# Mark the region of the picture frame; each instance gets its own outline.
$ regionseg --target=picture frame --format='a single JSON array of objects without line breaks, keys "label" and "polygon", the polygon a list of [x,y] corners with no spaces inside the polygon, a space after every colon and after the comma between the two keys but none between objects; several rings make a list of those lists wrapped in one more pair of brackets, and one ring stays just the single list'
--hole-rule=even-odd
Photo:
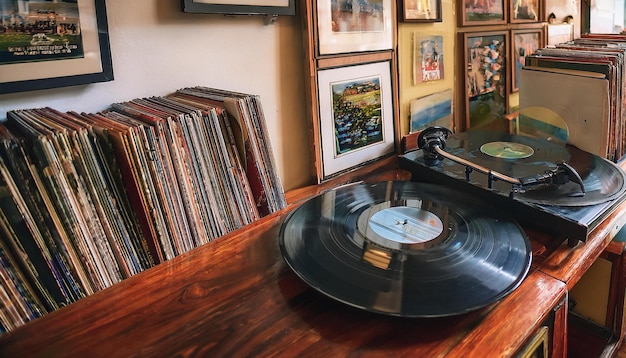
[{"label": "picture frame", "polygon": [[377,160],[395,152],[395,143],[392,76],[391,71],[391,60],[340,67],[317,70],[319,113],[317,127],[319,131],[316,135],[318,143],[316,157],[319,180],[323,181],[352,169]]},{"label": "picture frame", "polygon": [[[19,21],[14,23],[12,28],[8,25],[4,32],[0,32],[0,94],[46,89],[110,81],[114,80],[109,39],[105,0],[76,0],[78,1],[32,2],[26,4],[26,9],[17,7],[17,1],[15,1],[16,12],[20,12]],[[33,24],[38,21],[37,31],[33,30]]]},{"label": "picture frame", "polygon": [[498,25],[503,24],[507,24],[508,20],[508,16],[509,6],[507,0],[458,0],[459,5],[458,8],[458,26],[462,27],[467,26]]},{"label": "picture frame", "polygon": [[444,59],[445,55],[443,42],[444,38],[443,34],[432,34],[416,31],[413,35],[413,85],[432,81],[443,80],[445,75]]},{"label": "picture frame", "polygon": [[508,112],[509,82],[509,66],[508,61],[509,29],[478,32],[469,32],[459,33],[463,61],[463,81],[460,81],[463,87],[458,92],[464,96],[462,99],[464,119],[464,129],[482,127],[500,119]]},{"label": "picture frame", "polygon": [[296,15],[295,4],[296,0],[206,0],[182,0],[182,6],[183,12],[190,13],[206,13],[232,15],[269,15],[273,16],[284,15]]},{"label": "picture frame", "polygon": [[538,26],[530,28],[511,29],[511,51],[510,58],[511,67],[510,71],[511,75],[511,93],[519,92],[519,75],[520,71],[525,65],[525,57],[532,54],[539,49],[543,47],[545,38],[543,28],[540,24]]},{"label": "picture frame", "polygon": [[537,23],[541,21],[541,17],[543,13],[542,2],[541,0],[509,0],[510,9],[509,7],[510,20],[509,22],[513,24],[518,23]]},{"label": "picture frame", "polygon": [[352,7],[353,0],[316,0],[314,6],[314,20],[316,29],[317,47],[317,55],[330,55],[374,51],[389,50],[393,49],[395,9],[391,0],[369,0],[366,7],[356,9]]},{"label": "picture frame", "polygon": [[441,0],[398,0],[400,12],[400,21],[405,22],[419,23],[442,22],[442,4]]}]

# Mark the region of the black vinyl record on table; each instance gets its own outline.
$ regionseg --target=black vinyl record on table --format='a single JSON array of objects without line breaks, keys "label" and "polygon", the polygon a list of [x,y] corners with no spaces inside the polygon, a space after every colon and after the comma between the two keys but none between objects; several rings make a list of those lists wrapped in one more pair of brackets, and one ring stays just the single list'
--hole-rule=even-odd
[{"label": "black vinyl record on table", "polygon": [[358,184],[332,190],[311,199],[290,213],[281,227],[279,242],[282,255],[293,271],[313,288],[334,299],[352,306],[373,312],[401,317],[439,317],[463,314],[497,302],[519,286],[528,273],[531,261],[531,248],[527,236],[515,221],[499,217],[464,194],[437,185],[406,181],[391,181],[368,184]]}]

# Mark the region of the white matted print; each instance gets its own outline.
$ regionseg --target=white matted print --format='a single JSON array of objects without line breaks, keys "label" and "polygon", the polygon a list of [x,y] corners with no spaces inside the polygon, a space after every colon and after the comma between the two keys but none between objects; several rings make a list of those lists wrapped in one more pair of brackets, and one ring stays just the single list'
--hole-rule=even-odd
[{"label": "white matted print", "polygon": [[324,178],[328,177],[361,164],[375,160],[393,152],[395,148],[392,87],[389,60],[388,61],[322,70],[318,71],[318,85],[319,89],[321,158]]},{"label": "white matted print", "polygon": [[393,45],[393,13],[391,0],[317,0],[318,51],[320,55],[370,51],[391,49]]}]

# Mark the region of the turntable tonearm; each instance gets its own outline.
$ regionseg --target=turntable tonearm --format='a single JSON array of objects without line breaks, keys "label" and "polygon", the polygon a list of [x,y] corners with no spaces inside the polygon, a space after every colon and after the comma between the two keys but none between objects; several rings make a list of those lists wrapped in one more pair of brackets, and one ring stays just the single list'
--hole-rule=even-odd
[{"label": "turntable tonearm", "polygon": [[[523,224],[540,229],[567,239],[571,247],[579,241],[586,241],[587,235],[592,230],[624,200],[626,191],[626,174],[615,164],[605,159],[581,150],[571,145],[552,142],[542,138],[484,130],[473,130],[455,134],[443,127],[431,127],[422,131],[418,137],[418,150],[402,154],[399,159],[400,167],[412,172],[412,180],[437,183],[472,192],[487,201],[497,209],[509,212]],[[472,175],[478,171],[481,175]]]}]

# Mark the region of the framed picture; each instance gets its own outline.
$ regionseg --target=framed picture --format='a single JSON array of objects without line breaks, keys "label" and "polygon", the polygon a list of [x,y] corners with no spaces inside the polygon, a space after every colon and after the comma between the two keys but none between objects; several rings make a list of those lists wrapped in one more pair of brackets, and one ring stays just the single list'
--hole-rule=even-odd
[{"label": "framed picture", "polygon": [[500,119],[508,111],[508,82],[507,73],[509,68],[507,58],[509,54],[508,47],[509,30],[461,33],[464,67],[464,88],[458,92],[466,94],[464,99],[465,105],[464,111],[465,117],[465,129],[479,127]]},{"label": "framed picture", "polygon": [[404,22],[442,22],[441,6],[441,0],[399,0],[400,20]]},{"label": "framed picture", "polygon": [[574,39],[574,23],[559,23],[557,24],[546,24],[546,46],[553,46],[570,41]]},{"label": "framed picture", "polygon": [[105,0],[81,0],[46,2],[32,1],[2,0],[3,13],[8,18],[0,26],[0,78],[0,93],[10,93],[77,85],[114,80],[108,35]]},{"label": "framed picture", "polygon": [[372,0],[366,1],[344,0],[317,0],[315,22],[317,24],[318,54],[323,55],[384,50],[389,50],[393,48],[394,28],[394,16],[392,0]]},{"label": "framed picture", "polygon": [[320,157],[322,170],[321,181],[343,172],[395,152],[395,145],[393,101],[390,60],[344,67],[318,70],[319,136]]},{"label": "framed picture", "polygon": [[507,24],[509,7],[505,0],[459,0],[459,9],[458,13],[459,19],[458,25],[461,26],[486,25]]},{"label": "framed picture", "polygon": [[543,10],[541,7],[541,0],[510,0],[510,23],[535,23],[540,21],[541,15]]},{"label": "framed picture", "polygon": [[541,26],[536,28],[518,29],[512,29],[511,32],[511,68],[511,92],[515,92],[519,91],[519,76],[520,70],[525,66],[525,57],[532,54],[539,49],[543,47],[544,39],[543,30]]},{"label": "framed picture", "polygon": [[183,11],[189,13],[212,13],[234,15],[295,15],[295,0],[205,0],[182,0]]},{"label": "framed picture", "polygon": [[452,90],[448,89],[432,94],[411,100],[409,104],[410,112],[410,134],[432,126],[440,126],[453,129],[454,125],[452,115]]},{"label": "framed picture", "polygon": [[413,54],[413,82],[415,86],[420,83],[444,79],[444,70],[443,35],[430,35],[419,32],[415,32],[413,38],[414,45]]}]

